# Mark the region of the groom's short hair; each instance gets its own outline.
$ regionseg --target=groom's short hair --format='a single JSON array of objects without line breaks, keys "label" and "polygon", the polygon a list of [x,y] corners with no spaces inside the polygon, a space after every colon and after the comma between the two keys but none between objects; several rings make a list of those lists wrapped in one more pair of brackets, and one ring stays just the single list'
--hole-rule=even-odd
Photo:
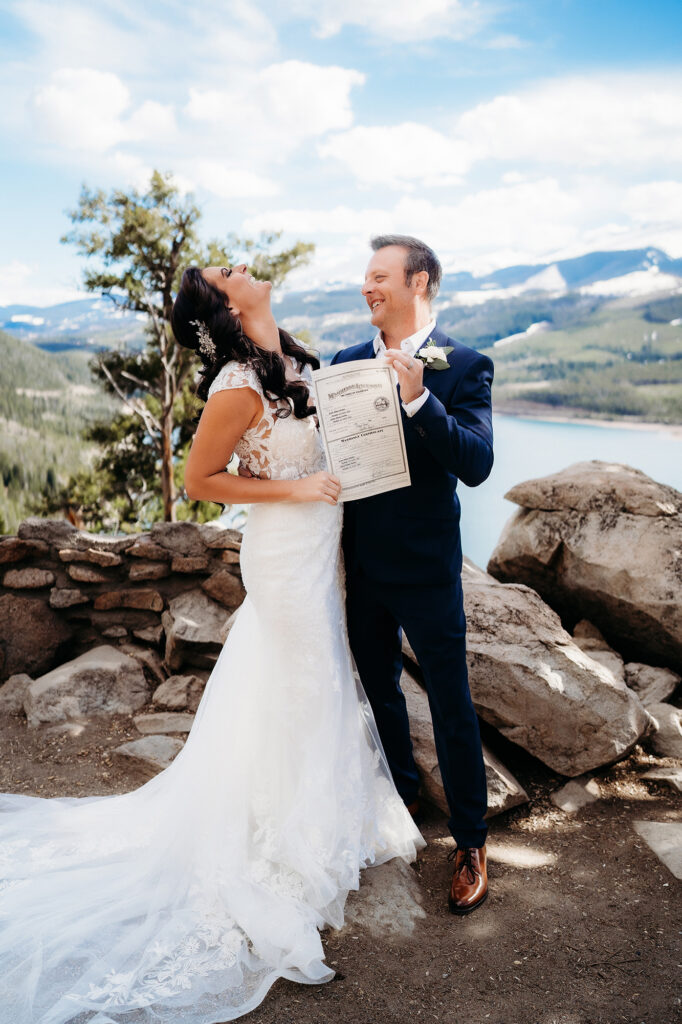
[{"label": "groom's short hair", "polygon": [[370,242],[371,247],[375,252],[385,247],[392,246],[400,246],[407,250],[405,262],[405,282],[409,286],[414,274],[423,271],[428,272],[428,281],[426,291],[426,295],[429,301],[433,300],[438,293],[442,276],[442,267],[434,251],[424,243],[415,237],[395,234],[387,234],[373,237]]}]

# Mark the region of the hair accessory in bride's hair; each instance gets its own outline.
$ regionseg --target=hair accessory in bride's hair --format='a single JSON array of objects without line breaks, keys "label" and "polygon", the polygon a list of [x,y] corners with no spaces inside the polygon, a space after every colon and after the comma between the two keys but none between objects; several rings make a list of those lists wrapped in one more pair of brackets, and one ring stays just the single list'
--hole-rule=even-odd
[{"label": "hair accessory in bride's hair", "polygon": [[197,328],[198,345],[200,353],[207,359],[214,359],[216,352],[216,348],[215,344],[211,338],[207,325],[202,321],[198,320],[194,320],[189,323]]}]

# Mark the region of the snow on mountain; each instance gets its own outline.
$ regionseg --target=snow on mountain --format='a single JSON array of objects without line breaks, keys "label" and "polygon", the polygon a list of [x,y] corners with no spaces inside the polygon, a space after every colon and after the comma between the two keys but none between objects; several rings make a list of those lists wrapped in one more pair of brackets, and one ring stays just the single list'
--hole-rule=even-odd
[{"label": "snow on mountain", "polygon": [[556,263],[554,263],[537,273],[530,276],[525,282],[523,290],[535,290],[551,292],[561,292],[567,290],[567,283]]},{"label": "snow on mountain", "polygon": [[609,279],[596,281],[590,284],[580,287],[579,291],[583,294],[620,297],[633,296],[641,296],[662,291],[682,291],[682,277],[661,271],[657,264],[653,264],[644,270],[640,270]]},{"label": "snow on mountain", "polygon": [[524,331],[516,333],[505,337],[494,342],[493,347],[496,348],[504,347],[510,344],[529,337],[535,334],[547,331],[552,329],[552,324],[546,320],[533,323]]}]

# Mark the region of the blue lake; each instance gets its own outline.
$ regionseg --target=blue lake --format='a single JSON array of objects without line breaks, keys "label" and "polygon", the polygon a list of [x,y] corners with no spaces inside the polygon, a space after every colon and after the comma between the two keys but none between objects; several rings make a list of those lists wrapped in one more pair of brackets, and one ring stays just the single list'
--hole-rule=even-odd
[{"label": "blue lake", "polygon": [[464,554],[484,569],[505,523],[517,507],[503,498],[504,494],[515,484],[528,479],[556,472],[574,463],[593,459],[626,464],[643,471],[655,480],[682,490],[682,438],[666,431],[552,422],[499,415],[494,417],[495,463],[488,481],[476,488],[470,489],[460,483],[458,488],[462,509],[461,531]]}]

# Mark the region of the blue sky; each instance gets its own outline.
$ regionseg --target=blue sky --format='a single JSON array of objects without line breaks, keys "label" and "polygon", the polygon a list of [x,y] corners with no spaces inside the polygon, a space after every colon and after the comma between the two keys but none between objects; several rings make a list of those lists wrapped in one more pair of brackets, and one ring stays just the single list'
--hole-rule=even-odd
[{"label": "blue sky", "polygon": [[287,240],[300,238],[317,243],[315,261],[289,282],[301,287],[362,278],[371,234],[387,230],[418,234],[436,248],[447,268],[482,272],[508,263],[545,261],[596,249],[655,245],[682,257],[682,3],[572,0],[291,0],[287,3],[207,0],[199,4],[122,0],[0,0],[0,178],[3,230],[0,239],[0,304],[57,302],[79,295],[82,261],[60,242],[83,181],[94,187],[143,186],[151,168],[171,171],[202,205],[205,236],[283,229]]}]

